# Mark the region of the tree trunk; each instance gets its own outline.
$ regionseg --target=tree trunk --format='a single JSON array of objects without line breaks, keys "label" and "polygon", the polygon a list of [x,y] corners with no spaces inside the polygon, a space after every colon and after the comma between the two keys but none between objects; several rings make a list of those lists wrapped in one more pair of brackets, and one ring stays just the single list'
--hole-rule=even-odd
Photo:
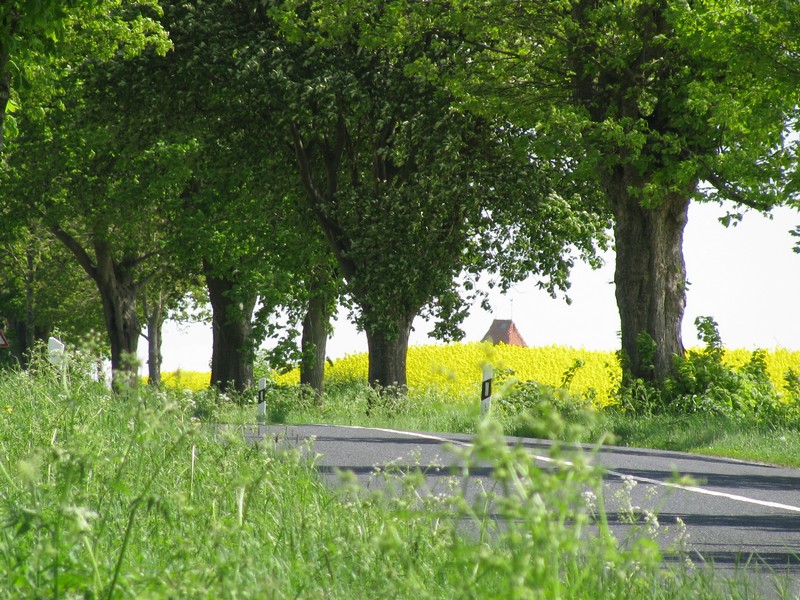
[{"label": "tree trunk", "polygon": [[256,301],[255,295],[240,304],[230,296],[235,284],[233,281],[212,275],[211,267],[204,262],[205,277],[212,311],[213,338],[211,368],[211,382],[222,391],[233,389],[240,393],[253,385],[254,378],[252,350],[250,346],[252,335],[252,315]]},{"label": "tree trunk", "polygon": [[25,309],[26,313],[25,319],[28,326],[25,329],[24,346],[27,352],[33,349],[35,341],[35,295],[36,271],[35,250],[31,241],[29,243],[26,252],[26,273],[25,277],[26,291]]},{"label": "tree trunk", "polygon": [[36,272],[35,252],[33,247],[30,243],[26,250],[25,272],[24,276],[25,286],[25,313],[24,318],[20,319],[13,317],[8,318],[9,326],[13,330],[15,342],[11,347],[11,352],[22,369],[26,369],[30,361],[30,354],[33,349],[37,339],[41,339],[41,328],[35,326],[36,316],[36,299],[35,294]]},{"label": "tree trunk", "polygon": [[18,320],[12,317],[8,319],[9,326],[14,332],[14,340],[16,343],[11,342],[11,351],[21,368],[26,369],[29,364],[30,352],[33,348],[33,344],[28,344],[29,337],[33,332],[33,328],[32,324],[24,320]]},{"label": "tree trunk", "polygon": [[[675,355],[684,356],[681,328],[686,300],[686,274],[683,256],[683,233],[688,220],[689,194],[670,194],[656,206],[646,208],[630,191],[642,187],[632,183],[628,177],[620,176],[609,182],[608,191],[615,214],[616,269],[615,273],[616,297],[621,320],[622,351],[627,361],[623,384],[631,377],[660,382],[673,372]],[[647,334],[655,344],[654,354],[639,343],[640,334]]]},{"label": "tree trunk", "polygon": [[[0,156],[1,158],[4,150],[5,134],[5,118],[7,109],[11,94],[11,74],[8,68],[8,64],[10,58],[8,50],[0,43]],[[6,27],[6,22],[1,24]]]},{"label": "tree trunk", "polygon": [[[5,331],[9,344],[8,349],[13,359],[22,369],[26,369],[30,362],[30,357],[35,341],[28,342],[34,334],[34,328],[33,324],[23,319],[18,319],[13,315],[4,320],[7,327]],[[0,318],[0,329],[3,329],[3,320]]]},{"label": "tree trunk", "polygon": [[161,383],[161,368],[163,357],[161,352],[162,340],[162,332],[164,308],[163,294],[159,291],[156,295],[155,299],[149,301],[146,293],[143,297],[143,305],[147,326],[148,356],[148,376],[149,384],[158,387]]},{"label": "tree trunk", "polygon": [[94,280],[100,294],[103,307],[104,319],[111,347],[111,359],[113,374],[113,387],[117,392],[130,385],[135,386],[138,382],[138,339],[141,334],[141,328],[137,312],[137,305],[140,286],[134,281],[133,266],[139,261],[131,256],[118,261],[114,259],[110,245],[102,236],[93,241],[94,260],[77,240],[58,226],[50,226],[51,232],[70,250],[88,275]]},{"label": "tree trunk", "polygon": [[330,316],[328,312],[326,299],[321,296],[312,296],[309,301],[308,308],[303,321],[303,327],[301,341],[302,361],[300,367],[300,383],[309,387],[320,396],[324,393],[324,371],[326,356],[326,349]]},{"label": "tree trunk", "polygon": [[137,354],[139,337],[142,332],[137,312],[138,293],[136,287],[127,282],[117,280],[113,268],[101,267],[102,261],[98,261],[98,273],[97,286],[101,296],[105,323],[110,339],[114,389],[118,391],[127,385],[136,385],[138,373]]},{"label": "tree trunk", "polygon": [[48,326],[35,325],[31,322],[26,320],[18,320],[12,316],[8,320],[9,327],[14,333],[10,349],[13,356],[22,369],[26,369],[30,363],[31,353],[34,349],[37,342],[46,342],[49,337],[52,329]]},{"label": "tree trunk", "polygon": [[405,393],[407,385],[406,362],[408,347],[408,341],[414,316],[409,317],[401,317],[397,319],[396,328],[396,334],[392,335],[382,331],[366,330],[367,335],[369,358],[368,377],[370,385],[380,388],[396,387],[401,393]]}]

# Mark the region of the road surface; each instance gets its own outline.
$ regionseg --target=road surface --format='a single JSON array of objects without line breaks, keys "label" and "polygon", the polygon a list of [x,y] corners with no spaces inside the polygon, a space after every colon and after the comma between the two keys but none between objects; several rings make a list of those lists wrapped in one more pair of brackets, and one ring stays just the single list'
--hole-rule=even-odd
[{"label": "road surface", "polygon": [[[604,469],[604,493],[609,521],[618,536],[625,536],[625,500],[644,511],[654,511],[662,528],[681,532],[680,522],[684,523],[690,557],[697,564],[713,562],[716,571],[731,572],[741,565],[757,566],[760,572],[772,571],[791,582],[794,597],[800,590],[800,471],[770,465],[666,451],[605,446],[590,453],[590,460]],[[472,444],[472,435],[438,434],[355,427],[310,425],[306,426],[262,425],[246,429],[246,435],[252,440],[268,438],[298,446],[313,438],[313,451],[318,454],[317,467],[335,485],[338,471],[352,471],[365,486],[381,485],[374,475],[375,468],[391,464],[398,468],[435,466],[425,470],[431,489],[442,491],[444,478],[452,476],[449,466],[458,464],[456,457],[447,449],[448,445],[468,447]],[[526,438],[504,438],[509,445],[521,445],[546,467],[556,468],[550,457],[551,442]],[[491,467],[472,469],[471,477],[485,485],[491,485]],[[690,477],[695,483],[684,485],[674,483],[676,474]],[[666,535],[661,544],[672,543]]]}]

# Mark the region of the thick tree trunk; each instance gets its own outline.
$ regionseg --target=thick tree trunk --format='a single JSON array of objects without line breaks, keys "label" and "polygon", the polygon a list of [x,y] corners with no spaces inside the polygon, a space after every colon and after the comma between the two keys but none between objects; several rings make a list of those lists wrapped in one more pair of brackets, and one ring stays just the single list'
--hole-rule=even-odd
[{"label": "thick tree trunk", "polygon": [[138,342],[141,331],[137,310],[138,293],[135,287],[117,280],[112,269],[108,271],[98,265],[99,278],[97,284],[102,300],[105,322],[111,346],[111,360],[114,388],[118,390],[127,385],[136,385],[138,372],[137,358]]},{"label": "thick tree trunk", "polygon": [[134,280],[133,267],[139,260],[131,256],[117,262],[113,256],[109,243],[101,237],[93,241],[94,260],[77,240],[58,226],[51,226],[50,230],[73,254],[85,271],[95,282],[101,297],[105,323],[111,347],[111,359],[113,374],[113,388],[119,392],[126,386],[138,384],[138,365],[137,350],[141,327],[137,312],[137,304],[140,287]]},{"label": "thick tree trunk", "polygon": [[406,317],[397,318],[396,329],[396,335],[388,334],[382,331],[366,330],[369,356],[368,379],[370,384],[380,389],[394,387],[403,394],[407,386],[406,362],[410,332],[414,316]]},{"label": "thick tree trunk", "polygon": [[149,384],[158,387],[161,383],[161,368],[163,357],[161,352],[162,340],[162,332],[164,308],[163,295],[159,291],[155,296],[155,298],[148,298],[146,293],[143,298],[143,304],[147,327],[148,355],[148,378]]},{"label": "thick tree trunk", "polygon": [[16,343],[12,345],[12,352],[18,363],[23,368],[27,368],[30,361],[30,354],[34,347],[36,340],[47,339],[47,331],[43,332],[42,328],[35,326],[36,316],[36,302],[35,291],[36,275],[35,252],[31,244],[26,251],[25,276],[25,317],[20,320],[12,317],[9,321],[14,333]]},{"label": "thick tree trunk", "polygon": [[16,362],[24,369],[29,366],[31,353],[37,341],[46,341],[50,335],[50,328],[46,326],[35,326],[32,321],[26,320],[19,320],[13,317],[7,319],[10,331],[13,331],[13,341],[11,339],[10,350]]},{"label": "thick tree trunk", "polygon": [[[681,328],[686,300],[686,274],[683,253],[683,233],[688,220],[689,194],[670,194],[657,206],[645,207],[629,191],[634,188],[628,178],[619,176],[615,181],[609,181],[608,190],[615,214],[616,269],[615,273],[616,297],[621,320],[622,351],[628,362],[625,382],[630,377],[660,382],[674,371],[674,355],[684,355]],[[647,334],[655,344],[654,355],[648,356],[649,352],[638,342],[639,334]]]},{"label": "thick tree trunk", "polygon": [[308,308],[303,321],[303,327],[301,340],[302,360],[300,367],[300,383],[313,389],[316,394],[321,396],[324,391],[324,371],[326,356],[326,349],[329,325],[329,315],[325,298],[320,296],[313,296],[309,301]]},{"label": "thick tree trunk", "polygon": [[208,265],[204,263],[205,276],[212,312],[213,339],[211,369],[211,382],[222,391],[232,389],[241,392],[252,386],[254,381],[252,352],[250,346],[252,335],[252,315],[257,298],[253,297],[241,303],[230,297],[235,284],[230,280],[215,276]]},{"label": "thick tree trunk", "polygon": [[114,389],[119,391],[128,386],[135,386],[138,382],[138,363],[137,350],[141,328],[137,311],[139,288],[135,283],[131,272],[123,266],[124,262],[116,262],[112,256],[109,244],[102,240],[94,241],[96,265],[87,271],[93,278],[100,294],[103,307],[104,319],[110,342]]}]

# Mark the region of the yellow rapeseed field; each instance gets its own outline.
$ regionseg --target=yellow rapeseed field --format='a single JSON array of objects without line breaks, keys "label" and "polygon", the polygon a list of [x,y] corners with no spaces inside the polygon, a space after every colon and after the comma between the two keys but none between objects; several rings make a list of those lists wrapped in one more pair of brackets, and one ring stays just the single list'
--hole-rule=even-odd
[{"label": "yellow rapeseed field", "polygon": [[198,391],[209,387],[210,383],[210,372],[187,371],[179,370],[180,371],[167,372],[161,373],[163,385],[167,388],[176,389],[184,389],[194,391]]},{"label": "yellow rapeseed field", "polygon": [[[457,399],[471,400],[479,396],[482,365],[489,363],[502,375],[510,375],[522,381],[534,380],[557,388],[563,384],[565,375],[577,362],[582,361],[568,385],[572,392],[594,394],[596,405],[605,406],[613,401],[613,395],[621,374],[615,353],[611,351],[596,351],[555,345],[542,347],[525,348],[502,344],[495,346],[479,342],[441,345],[410,346],[407,359],[408,384],[411,392],[422,392],[434,388]],[[326,364],[325,375],[328,382],[364,381],[367,377],[368,356],[365,352],[346,356]],[[800,373],[800,351],[792,351],[780,348],[766,352],[767,369],[771,379],[779,389],[785,389],[784,375],[791,368]],[[170,388],[198,390],[209,386],[210,372],[179,371],[162,374],[165,385]],[[743,349],[726,350],[725,361],[732,366],[739,367],[750,361],[753,352]],[[277,384],[297,385],[300,372],[296,369],[286,374],[274,376]]]},{"label": "yellow rapeseed field", "polygon": [[[783,348],[776,348],[766,352],[766,366],[770,379],[780,391],[786,388],[785,376],[791,368],[796,374],[800,374],[800,351],[794,351]],[[734,367],[740,367],[748,363],[752,356],[753,352],[745,349],[731,349],[725,351],[725,362]]]},{"label": "yellow rapeseed field", "polygon": [[[557,387],[561,385],[565,374],[578,359],[584,364],[574,375],[570,387],[574,392],[587,392],[593,388],[599,405],[608,404],[613,387],[620,376],[614,353],[577,349],[561,346],[526,348],[503,344],[495,346],[479,342],[441,345],[410,346],[407,358],[408,385],[411,392],[422,391],[434,387],[447,394],[464,398],[472,398],[479,394],[483,364],[492,364],[498,372],[523,380],[533,380]],[[366,380],[368,370],[368,354],[361,353],[346,356],[326,365],[326,381]],[[277,383],[294,384],[299,381],[299,372],[293,371],[276,378]]]},{"label": "yellow rapeseed field", "polygon": [[[619,369],[613,352],[599,352],[560,346],[548,346],[536,348],[524,348],[502,344],[494,345],[478,342],[458,344],[414,346],[409,348],[407,361],[408,385],[411,391],[437,387],[446,393],[459,397],[473,398],[479,395],[483,364],[489,363],[501,374],[512,375],[522,381],[534,380],[552,386],[560,386],[566,373],[577,359],[583,361],[583,365],[575,374],[570,387],[575,392],[585,392],[593,388],[599,404],[607,404]],[[367,354],[357,354],[335,361],[330,367],[330,379],[365,379],[367,375]]]},{"label": "yellow rapeseed field", "polygon": [[[526,348],[502,344],[495,346],[479,342],[441,345],[410,346],[407,359],[408,384],[411,392],[437,387],[443,392],[467,399],[479,395],[482,366],[488,362],[502,373],[507,373],[522,381],[534,380],[550,386],[561,387],[566,374],[577,361],[582,361],[569,384],[569,390],[578,393],[593,393],[597,406],[605,406],[613,401],[613,395],[621,375],[615,352],[588,350],[556,345]],[[326,365],[326,381],[366,380],[368,369],[368,354],[360,353],[346,356]],[[800,351],[778,349],[766,352],[767,368],[771,379],[780,390],[784,388],[784,375],[791,368],[800,373]],[[752,352],[745,350],[726,350],[726,361],[732,366],[742,366],[750,359]],[[299,383],[299,372],[295,370],[275,378],[276,382],[290,385]]]}]

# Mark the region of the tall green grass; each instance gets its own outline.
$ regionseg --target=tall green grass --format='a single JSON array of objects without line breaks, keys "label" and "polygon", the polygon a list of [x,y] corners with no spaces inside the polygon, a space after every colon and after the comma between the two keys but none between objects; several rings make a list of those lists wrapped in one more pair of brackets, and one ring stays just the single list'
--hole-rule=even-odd
[{"label": "tall green grass", "polygon": [[600,474],[579,458],[555,471],[542,469],[523,450],[502,444],[499,427],[487,421],[477,426],[475,445],[461,450],[465,465],[490,465],[495,492],[466,498],[455,485],[447,494],[431,493],[419,472],[393,477],[383,492],[365,490],[346,476],[335,489],[324,486],[305,452],[281,451],[267,443],[247,444],[235,427],[223,434],[198,422],[199,404],[187,396],[139,388],[117,395],[75,372],[66,382],[43,363],[30,372],[0,372],[0,523],[0,597],[19,598],[664,598],[729,597],[732,584],[718,585],[705,573],[664,567],[662,551],[644,527],[623,541],[614,537],[606,525]]}]

